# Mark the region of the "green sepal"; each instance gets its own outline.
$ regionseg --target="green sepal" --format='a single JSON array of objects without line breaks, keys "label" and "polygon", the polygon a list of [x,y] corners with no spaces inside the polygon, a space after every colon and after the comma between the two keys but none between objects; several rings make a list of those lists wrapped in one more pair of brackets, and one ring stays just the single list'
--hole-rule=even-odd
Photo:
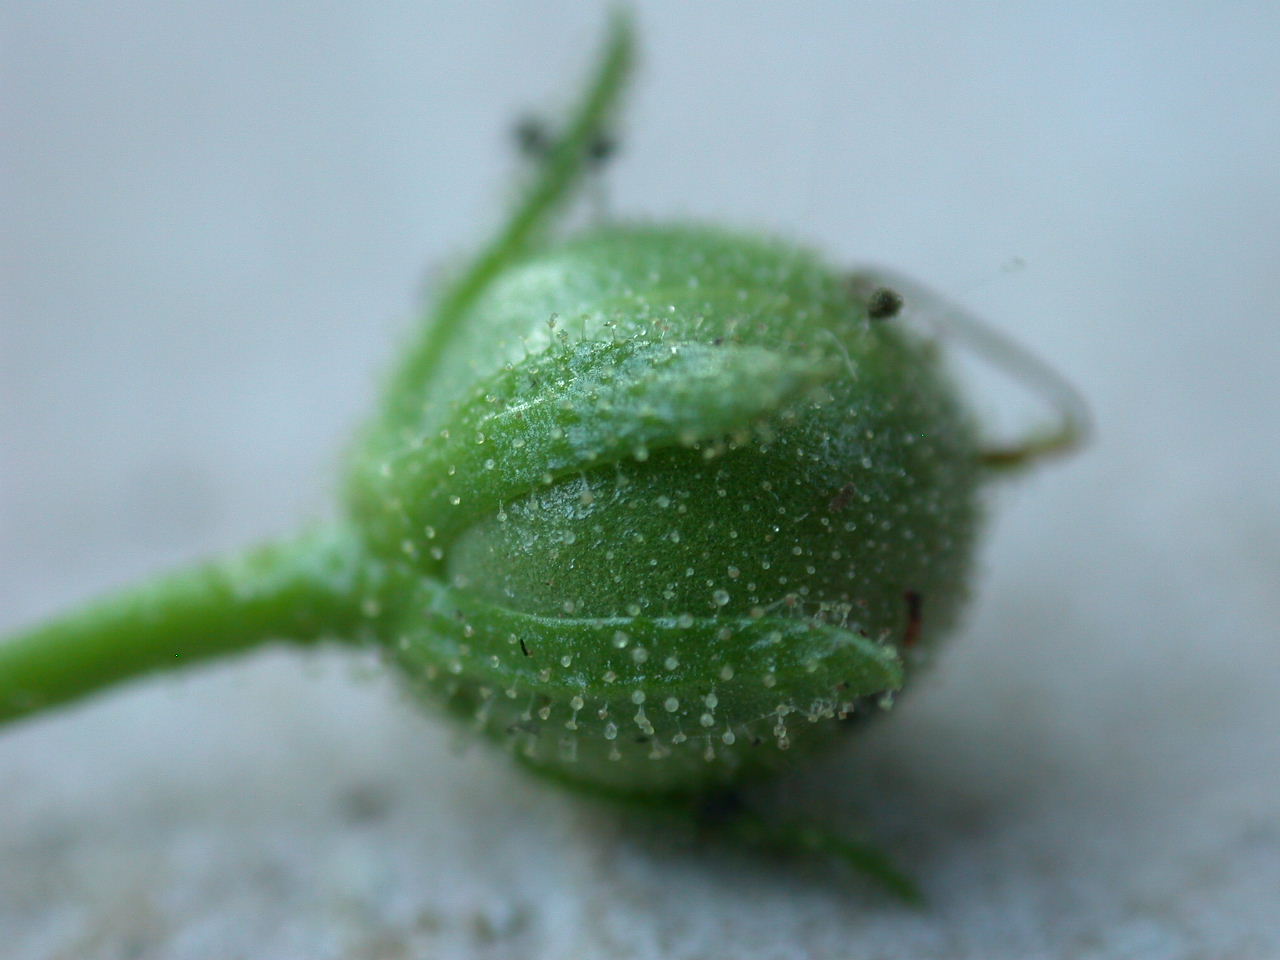
[{"label": "green sepal", "polygon": [[357,508],[393,548],[404,538],[417,538],[428,525],[441,544],[480,517],[497,513],[503,504],[564,477],[627,459],[643,460],[653,451],[767,429],[770,418],[813,393],[842,370],[837,360],[819,352],[789,353],[751,345],[631,339],[619,341],[583,341],[555,346],[478,383],[434,436],[404,436],[398,451],[376,467],[374,489],[357,501]]},{"label": "green sepal", "polygon": [[[806,617],[644,617],[580,618],[531,615],[485,601],[467,592],[424,579],[420,586],[421,606],[415,604],[415,618],[432,641],[428,659],[446,667],[460,660],[475,682],[504,687],[534,687],[554,699],[599,692],[605,686],[661,692],[663,696],[703,696],[713,688],[739,687],[739,698],[753,690],[770,703],[811,698],[819,690],[850,700],[899,689],[903,680],[902,664],[895,647],[874,641],[849,628]],[[773,685],[761,684],[762,678],[773,675]]]}]

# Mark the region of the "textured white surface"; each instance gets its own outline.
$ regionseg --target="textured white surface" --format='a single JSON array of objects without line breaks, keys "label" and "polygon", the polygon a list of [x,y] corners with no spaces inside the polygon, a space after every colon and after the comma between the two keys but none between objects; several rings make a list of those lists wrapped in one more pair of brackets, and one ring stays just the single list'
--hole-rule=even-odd
[{"label": "textured white surface", "polygon": [[[820,4],[646,4],[641,14],[646,60],[610,198],[621,212],[725,219],[796,235],[845,260],[889,263],[949,292],[1054,361],[1091,397],[1101,434],[1085,457],[998,493],[981,599],[938,668],[884,725],[776,789],[774,802],[842,826],[872,828],[921,878],[932,904],[922,913],[896,907],[829,872],[688,847],[531,782],[484,750],[452,751],[450,731],[408,709],[368,664],[274,652],[135,688],[0,734],[0,933],[7,958],[639,958],[1272,958],[1280,955],[1280,452],[1279,81],[1276,5]],[[12,627],[155,569],[280,532],[327,509],[334,466],[431,268],[476,242],[495,218],[510,165],[503,122],[573,86],[601,19],[593,5],[142,3],[5,5],[5,217],[0,355],[0,629]]]}]

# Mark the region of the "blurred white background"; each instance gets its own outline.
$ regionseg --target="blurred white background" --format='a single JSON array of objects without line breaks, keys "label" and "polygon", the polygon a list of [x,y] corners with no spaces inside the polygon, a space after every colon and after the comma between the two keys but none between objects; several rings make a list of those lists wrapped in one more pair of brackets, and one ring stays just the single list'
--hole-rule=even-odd
[{"label": "blurred white background", "polygon": [[[0,924],[9,958],[643,957],[1262,958],[1280,956],[1280,511],[1280,269],[1280,8],[1271,3],[660,3],[638,4],[644,58],[608,195],[621,215],[725,221],[804,239],[840,261],[884,263],[921,278],[1052,360],[1091,399],[1099,436],[1084,456],[998,492],[979,602],[940,665],[890,719],[828,761],[778,788],[779,802],[842,826],[870,828],[921,877],[932,906],[915,913],[885,902],[838,874],[674,845],[529,780],[483,749],[456,753],[443,726],[408,710],[385,680],[340,658],[271,653],[151,683],[0,733]],[[576,89],[605,19],[598,3],[29,2],[3,7],[3,286],[0,290],[0,631],[155,570],[282,532],[329,510],[341,451],[436,272],[479,243],[501,215],[515,169],[508,129],[518,114],[556,105]]]}]

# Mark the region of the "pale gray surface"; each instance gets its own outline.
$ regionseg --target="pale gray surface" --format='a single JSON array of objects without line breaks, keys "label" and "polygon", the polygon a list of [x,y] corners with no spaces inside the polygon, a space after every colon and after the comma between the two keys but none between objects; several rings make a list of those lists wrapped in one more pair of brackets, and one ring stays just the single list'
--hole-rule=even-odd
[{"label": "pale gray surface", "polygon": [[[645,4],[645,68],[610,191],[616,209],[655,216],[693,215],[779,229],[849,260],[890,263],[950,293],[1056,362],[1091,398],[1102,432],[1087,456],[999,494],[980,600],[940,666],[888,723],[780,790],[786,803],[840,825],[867,822],[917,871],[933,902],[924,913],[897,908],[825,872],[771,867],[744,855],[682,851],[528,780],[485,751],[451,752],[449,732],[404,708],[384,679],[342,659],[271,653],[128,691],[0,735],[0,937],[5,958],[701,958],[1273,958],[1280,955],[1280,512],[1280,321],[1280,80],[1277,5],[841,4]],[[425,280],[493,223],[511,166],[502,124],[573,85],[601,19],[592,4],[222,3],[16,3],[4,5],[4,273],[0,360],[0,630],[167,565],[277,533],[327,509],[335,464]]]}]

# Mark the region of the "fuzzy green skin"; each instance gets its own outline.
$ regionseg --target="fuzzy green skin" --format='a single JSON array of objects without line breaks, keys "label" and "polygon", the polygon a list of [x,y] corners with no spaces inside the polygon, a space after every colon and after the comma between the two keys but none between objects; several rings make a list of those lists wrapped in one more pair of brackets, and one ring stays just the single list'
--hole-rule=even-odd
[{"label": "fuzzy green skin", "polygon": [[[384,639],[425,695],[440,699],[541,772],[584,787],[617,794],[702,792],[784,765],[792,754],[831,740],[867,699],[902,687],[908,639],[924,651],[950,627],[965,596],[979,512],[979,447],[976,431],[929,347],[891,322],[867,320],[865,293],[810,254],[787,245],[701,227],[610,227],[514,263],[475,303],[429,380],[396,380],[397,395],[358,453],[348,496],[354,519],[397,586],[382,602]],[[922,598],[920,623],[910,624],[909,592]]]}]

